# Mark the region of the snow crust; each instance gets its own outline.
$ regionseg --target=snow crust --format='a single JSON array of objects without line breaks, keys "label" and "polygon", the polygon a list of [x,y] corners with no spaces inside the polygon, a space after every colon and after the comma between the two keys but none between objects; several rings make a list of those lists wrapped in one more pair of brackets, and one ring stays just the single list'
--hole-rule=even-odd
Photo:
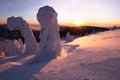
[{"label": "snow crust", "polygon": [[75,45],[76,44],[80,46],[80,48],[96,48],[94,47],[99,48],[119,48],[120,43],[119,42],[120,39],[118,38],[120,37],[119,34],[119,30],[115,30],[113,31],[101,32],[91,35],[83,37],[76,39],[72,42],[71,42],[67,44],[73,45],[74,44]]},{"label": "snow crust", "polygon": [[[55,10],[51,7],[47,6],[40,8],[38,12],[37,17],[38,20],[41,25],[41,30],[40,35],[41,41],[39,45],[40,49],[39,51],[38,49],[38,45],[36,42],[32,32],[28,24],[25,20],[20,17],[12,17],[8,18],[7,23],[8,21],[8,27],[11,31],[15,29],[20,30],[22,34],[25,38],[25,44],[26,46],[25,53],[29,53],[27,54],[23,54],[19,55],[0,58],[0,80],[120,80],[120,42],[119,44],[120,38],[120,30],[108,31],[95,34],[83,37],[76,39],[71,42],[67,43],[61,43],[61,42],[59,34],[59,29],[57,19],[57,14]],[[1,53],[4,57],[4,53],[10,52],[7,54],[14,54],[18,53],[22,51],[22,47],[20,46],[25,46],[21,43],[20,39],[19,41],[15,40],[7,40],[5,41],[1,41],[0,44],[0,55]],[[67,57],[64,57],[67,53]],[[31,53],[32,52],[33,54],[28,54]]]},{"label": "snow crust", "polygon": [[[120,42],[120,35],[119,37],[120,31],[120,30],[115,30],[113,31],[108,31],[95,34],[88,36],[83,37],[76,39],[70,43],[62,44],[67,51],[69,52],[69,56],[66,57],[62,59],[56,59],[40,62],[39,62],[32,64],[23,64],[26,62],[30,60],[34,57],[34,55],[30,55],[20,58],[19,56],[17,57],[11,57],[0,59],[0,80],[41,80],[45,79],[43,80],[119,80],[120,78],[120,51],[119,46],[120,48],[119,40]],[[87,47],[86,43],[90,43],[89,44]],[[20,60],[15,60],[18,59]]]}]

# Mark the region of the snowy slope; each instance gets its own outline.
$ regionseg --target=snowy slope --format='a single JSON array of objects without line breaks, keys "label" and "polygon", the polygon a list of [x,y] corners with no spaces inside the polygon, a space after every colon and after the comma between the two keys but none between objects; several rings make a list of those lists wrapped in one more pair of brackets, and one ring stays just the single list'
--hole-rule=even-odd
[{"label": "snowy slope", "polygon": [[64,48],[66,48],[67,49],[69,54],[67,57],[60,59],[55,59],[43,62],[37,62],[34,64],[23,64],[26,62],[31,59],[35,55],[26,55],[11,57],[5,58],[0,60],[0,80],[120,80],[120,41],[120,30],[115,30],[113,31],[108,31],[95,34],[83,37],[76,39],[70,43],[63,44]]}]

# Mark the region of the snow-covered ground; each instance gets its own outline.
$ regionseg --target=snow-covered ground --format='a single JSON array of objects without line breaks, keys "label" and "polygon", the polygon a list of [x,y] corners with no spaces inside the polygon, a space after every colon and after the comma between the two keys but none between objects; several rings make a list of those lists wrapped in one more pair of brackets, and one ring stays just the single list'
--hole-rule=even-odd
[{"label": "snow-covered ground", "polygon": [[0,59],[0,80],[120,80],[120,30],[115,30],[113,31],[108,31],[95,34],[79,38],[69,43],[65,43],[63,44],[64,48],[68,50],[69,55],[67,57],[60,59],[60,58],[47,61],[32,63],[25,63],[28,61],[32,59],[35,55],[31,54],[24,54],[17,56],[13,56]]}]

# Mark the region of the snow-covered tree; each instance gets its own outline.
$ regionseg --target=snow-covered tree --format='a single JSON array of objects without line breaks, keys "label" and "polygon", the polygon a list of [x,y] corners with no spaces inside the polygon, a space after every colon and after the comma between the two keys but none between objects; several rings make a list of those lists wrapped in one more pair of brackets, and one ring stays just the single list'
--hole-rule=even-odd
[{"label": "snow-covered tree", "polygon": [[54,56],[59,55],[59,54],[61,50],[61,45],[60,41],[61,42],[59,34],[59,27],[57,19],[57,14],[55,10],[51,7],[47,6],[40,8],[37,14],[37,18],[41,26],[40,39],[41,39],[40,44],[40,50],[48,51],[45,53],[47,54],[47,52],[49,53]]},{"label": "snow-covered tree", "polygon": [[70,42],[74,40],[74,36],[70,35],[69,31],[66,35],[65,40],[66,42]]},{"label": "snow-covered tree", "polygon": [[23,19],[21,18],[23,17],[11,17],[7,19],[7,23],[9,31],[10,30],[20,30],[21,34],[23,35],[25,39],[25,43],[26,47],[25,52],[31,52],[32,50],[32,52],[37,50],[38,46],[38,45],[35,39],[31,29],[30,28],[28,23]]}]

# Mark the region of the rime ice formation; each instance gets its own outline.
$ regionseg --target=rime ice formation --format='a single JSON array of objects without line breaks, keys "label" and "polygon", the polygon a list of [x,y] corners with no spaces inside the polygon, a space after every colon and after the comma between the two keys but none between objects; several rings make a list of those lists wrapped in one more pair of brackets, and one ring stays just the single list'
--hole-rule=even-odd
[{"label": "rime ice formation", "polygon": [[38,45],[31,30],[28,23],[20,17],[11,17],[7,19],[8,28],[11,30],[20,30],[21,34],[24,36],[25,40],[26,50],[24,51],[28,52],[35,51],[38,49]]},{"label": "rime ice formation", "polygon": [[70,33],[68,32],[65,38],[66,42],[70,42],[74,40],[74,36],[70,35]]},{"label": "rime ice formation", "polygon": [[8,46],[8,41],[6,40],[4,41],[0,41],[0,56],[2,56],[6,55],[7,50]]},{"label": "rime ice formation", "polygon": [[7,56],[10,55],[14,55],[19,54],[23,52],[24,51],[20,49],[21,47],[20,42],[19,44],[17,40],[7,40],[3,41],[0,41],[0,52],[3,56],[3,52],[5,56],[6,54]]},{"label": "rime ice formation", "polygon": [[41,26],[40,39],[41,39],[40,44],[40,51],[41,53],[45,53],[46,55],[48,54],[52,55],[56,57],[58,54],[59,56],[62,48],[59,34],[59,26],[57,20],[57,14],[55,10],[51,7],[47,6],[40,8],[37,14],[37,18]]}]

